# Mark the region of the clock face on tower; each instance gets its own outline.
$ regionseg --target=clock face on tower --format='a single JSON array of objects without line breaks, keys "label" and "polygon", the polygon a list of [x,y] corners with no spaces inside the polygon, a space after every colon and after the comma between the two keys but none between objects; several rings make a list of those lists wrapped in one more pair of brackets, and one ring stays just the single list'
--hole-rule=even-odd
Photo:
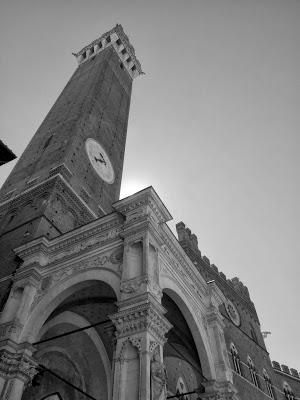
[{"label": "clock face on tower", "polygon": [[89,137],[86,141],[85,146],[88,157],[94,169],[101,179],[105,181],[106,183],[111,184],[115,181],[115,175],[113,167],[111,162],[107,154],[101,145],[95,140]]}]

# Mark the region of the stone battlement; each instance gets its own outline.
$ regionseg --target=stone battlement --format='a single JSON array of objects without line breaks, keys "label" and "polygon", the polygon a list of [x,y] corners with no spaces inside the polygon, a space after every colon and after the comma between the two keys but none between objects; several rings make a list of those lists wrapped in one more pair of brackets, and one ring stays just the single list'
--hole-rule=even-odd
[{"label": "stone battlement", "polygon": [[279,371],[289,375],[292,377],[299,379],[300,379],[300,372],[293,368],[289,368],[289,367],[283,364],[281,364],[276,361],[272,361],[272,365],[274,370],[277,371]]},{"label": "stone battlement", "polygon": [[[224,281],[234,289],[240,295],[250,301],[250,297],[248,289],[239,279],[237,276],[231,279],[227,279],[226,275],[218,269],[216,265],[211,263],[209,258],[206,256],[201,254],[201,252],[198,247],[198,240],[196,235],[188,228],[187,228],[183,222],[179,222],[176,226],[177,233],[179,242],[188,255],[193,259],[195,258],[199,259],[199,256],[203,263],[212,271],[216,274]],[[196,264],[196,261],[193,262]]]},{"label": "stone battlement", "polygon": [[143,74],[142,68],[140,63],[135,54],[135,51],[123,29],[121,25],[117,24],[114,28],[109,31],[105,33],[95,40],[83,48],[78,52],[73,54],[76,58],[79,65],[93,58],[98,54],[108,47],[112,46],[115,50],[120,60],[120,66],[128,72],[132,79],[142,74]]}]

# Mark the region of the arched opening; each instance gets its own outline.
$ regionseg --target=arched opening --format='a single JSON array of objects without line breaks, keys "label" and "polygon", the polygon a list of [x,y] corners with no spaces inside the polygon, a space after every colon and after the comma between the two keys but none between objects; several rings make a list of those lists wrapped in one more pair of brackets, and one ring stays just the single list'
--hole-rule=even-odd
[{"label": "arched opening", "polygon": [[[117,299],[114,291],[111,286],[104,282],[95,280],[82,282],[74,287],[72,291],[68,290],[68,296],[61,295],[62,300],[52,311],[40,329],[35,346],[37,350],[34,356],[37,362],[47,370],[40,372],[39,378],[34,380],[34,385],[26,388],[21,400],[39,400],[53,396],[58,392],[63,400],[81,400],[86,398],[77,388],[97,398],[101,392],[103,400],[108,400],[111,395],[111,369],[113,354],[113,325],[107,316],[117,311],[116,303]],[[96,325],[86,329],[89,325]]]},{"label": "arched opening", "polygon": [[[167,341],[164,347],[164,361],[167,370],[168,384],[168,394],[172,395],[190,392],[201,387],[206,378],[203,373],[201,362],[201,354],[200,357],[192,333],[184,315],[175,301],[171,291],[165,289],[162,299],[162,305],[168,311],[165,315],[168,320],[173,326],[167,334]],[[188,400],[193,399],[196,397],[191,395],[182,398]]]}]

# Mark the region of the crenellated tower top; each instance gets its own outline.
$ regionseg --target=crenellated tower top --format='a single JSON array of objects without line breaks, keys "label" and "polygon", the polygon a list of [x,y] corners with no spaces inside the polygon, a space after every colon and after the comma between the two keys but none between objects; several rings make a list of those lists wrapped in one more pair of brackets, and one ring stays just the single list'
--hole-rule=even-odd
[{"label": "crenellated tower top", "polygon": [[73,53],[77,60],[79,65],[94,57],[100,53],[105,49],[110,46],[114,48],[120,60],[120,66],[129,73],[130,77],[133,79],[142,74],[144,74],[140,63],[135,54],[135,51],[123,29],[123,27],[118,23],[114,28],[100,36],[100,37],[89,44],[82,49],[77,53]]}]

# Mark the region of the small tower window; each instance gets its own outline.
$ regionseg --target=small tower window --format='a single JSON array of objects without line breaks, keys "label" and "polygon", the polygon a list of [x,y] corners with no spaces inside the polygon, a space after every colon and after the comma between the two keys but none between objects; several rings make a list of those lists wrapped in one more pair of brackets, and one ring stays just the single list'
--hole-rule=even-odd
[{"label": "small tower window", "polygon": [[283,385],[283,389],[285,397],[288,400],[295,400],[295,396],[290,386],[287,382],[284,382]]},{"label": "small tower window", "polygon": [[237,350],[234,344],[232,343],[231,342],[230,348],[232,359],[233,365],[235,372],[236,372],[240,375],[242,375],[241,370],[240,362],[240,358]]},{"label": "small tower window", "polygon": [[257,337],[254,329],[252,325],[250,323],[250,333],[253,340],[257,343],[258,343]]},{"label": "small tower window", "polygon": [[247,362],[251,378],[251,379],[253,383],[256,387],[259,387],[258,377],[256,371],[254,364],[249,355],[247,358]]},{"label": "small tower window", "polygon": [[43,151],[48,147],[52,140],[53,136],[53,134],[50,136],[49,136],[44,144],[43,149]]},{"label": "small tower window", "polygon": [[275,398],[273,388],[270,377],[265,369],[263,369],[263,375],[265,382],[267,390],[268,395],[273,399]]}]

